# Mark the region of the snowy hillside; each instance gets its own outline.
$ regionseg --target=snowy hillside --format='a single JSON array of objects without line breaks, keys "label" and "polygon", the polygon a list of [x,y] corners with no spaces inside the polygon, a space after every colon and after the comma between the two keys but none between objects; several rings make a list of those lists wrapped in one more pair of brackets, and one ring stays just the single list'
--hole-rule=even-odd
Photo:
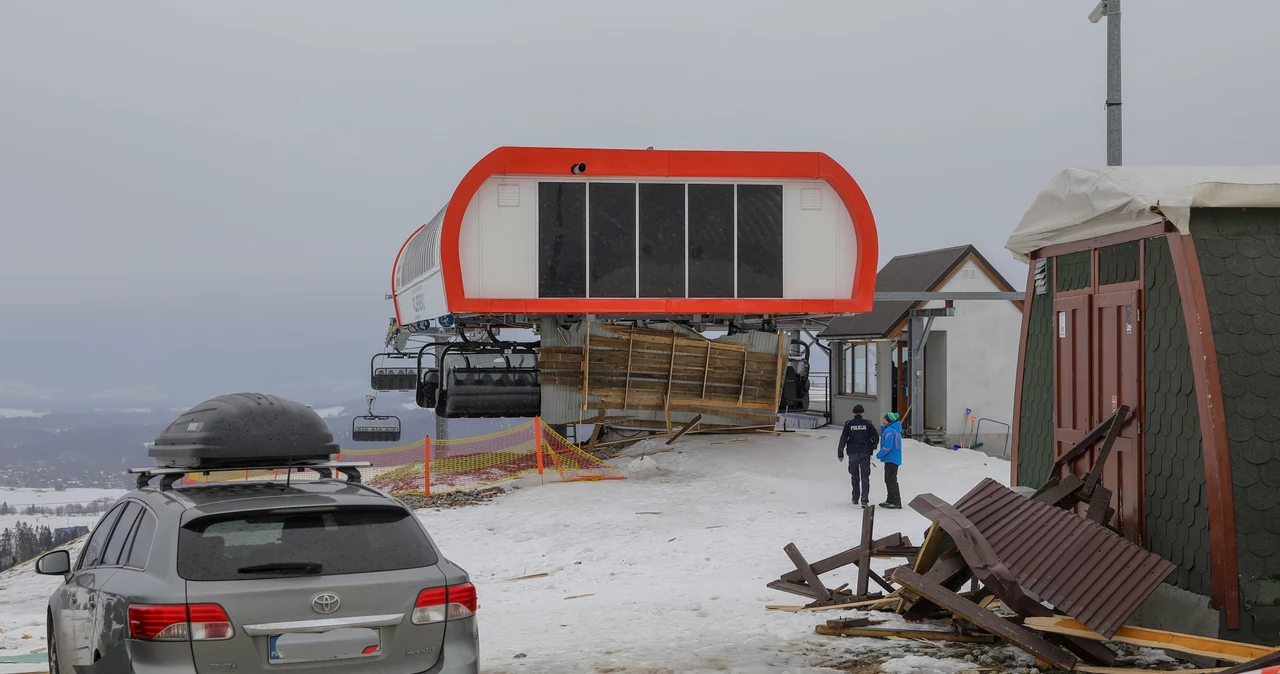
[{"label": "snowy hillside", "polygon": [[[819,663],[854,649],[882,649],[894,673],[921,668],[950,673],[965,665],[899,657],[897,641],[819,638],[812,630],[829,616],[765,611],[765,604],[802,604],[804,599],[766,589],[765,584],[791,568],[781,548],[792,541],[810,558],[820,558],[855,545],[863,512],[849,503],[848,473],[835,456],[836,430],[828,428],[797,435],[688,436],[669,449],[659,439],[636,447],[614,461],[630,475],[627,481],[529,486],[477,507],[419,513],[446,555],[469,570],[479,591],[483,671],[493,674],[616,671],[691,672],[820,672]],[[900,480],[905,500],[926,491],[953,502],[985,476],[1008,482],[1009,464],[969,450],[950,451],[907,442]],[[44,604],[60,579],[35,576],[29,565],[0,576],[0,650],[0,657],[44,647]],[[928,522],[910,509],[877,511],[876,536],[901,531],[918,543]],[[873,503],[884,498],[881,467],[873,471]],[[854,580],[853,572],[829,574],[834,584]],[[883,571],[899,562],[876,559],[875,568]],[[513,578],[543,573],[548,576],[525,580]]]}]

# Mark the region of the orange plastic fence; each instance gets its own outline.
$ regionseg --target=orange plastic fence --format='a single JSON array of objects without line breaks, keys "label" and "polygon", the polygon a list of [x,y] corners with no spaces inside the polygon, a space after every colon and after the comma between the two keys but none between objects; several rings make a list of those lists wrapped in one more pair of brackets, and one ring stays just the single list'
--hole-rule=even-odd
[{"label": "orange plastic fence", "polygon": [[[544,480],[568,482],[625,479],[614,466],[589,454],[564,438],[538,418],[511,428],[476,437],[439,440],[426,438],[422,441],[388,448],[372,449],[343,449],[338,458],[349,461],[369,461],[373,466],[361,469],[364,483],[397,495],[410,494],[428,495],[478,489],[521,478],[540,476]],[[207,475],[191,474],[183,482],[198,482],[255,479],[285,480],[284,473],[268,471],[230,471]],[[317,475],[311,472],[295,472],[289,479],[316,479]]]}]

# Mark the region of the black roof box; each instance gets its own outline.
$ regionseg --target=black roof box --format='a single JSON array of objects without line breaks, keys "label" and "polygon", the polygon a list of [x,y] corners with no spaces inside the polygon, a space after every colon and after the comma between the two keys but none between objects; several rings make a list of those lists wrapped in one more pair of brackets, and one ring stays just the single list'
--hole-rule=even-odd
[{"label": "black roof box", "polygon": [[310,407],[272,395],[253,393],[238,393],[217,397],[192,407],[168,426],[148,451],[158,466],[209,469],[231,466],[246,468],[259,465],[272,466],[298,462],[327,461],[340,450],[323,419]]}]

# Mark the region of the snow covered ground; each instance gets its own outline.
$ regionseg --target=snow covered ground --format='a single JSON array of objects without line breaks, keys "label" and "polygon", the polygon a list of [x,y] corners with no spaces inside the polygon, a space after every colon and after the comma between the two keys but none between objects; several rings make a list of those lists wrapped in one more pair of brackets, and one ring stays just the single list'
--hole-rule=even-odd
[{"label": "snow covered ground", "polygon": [[[883,669],[897,674],[952,673],[974,664],[902,654],[900,641],[819,637],[813,628],[832,614],[795,614],[765,610],[765,604],[802,604],[804,599],[766,589],[765,585],[791,567],[781,547],[792,541],[813,560],[856,545],[863,511],[849,504],[848,474],[835,455],[836,429],[823,428],[807,435],[687,436],[670,448],[650,440],[613,461],[629,475],[626,481],[525,486],[481,506],[419,513],[446,555],[470,571],[479,592],[483,671],[493,674],[539,674],[545,672],[831,672],[819,666],[851,651],[875,649],[883,653]],[[973,451],[935,448],[907,441],[900,479],[905,500],[926,491],[953,502],[986,476],[1007,482],[1010,464]],[[44,604],[60,579],[35,576],[28,565],[0,576],[0,656],[44,648]],[[928,522],[909,508],[876,512],[876,536],[900,531],[919,542]],[[880,466],[872,474],[873,503],[885,497]],[[848,569],[829,575],[835,585],[855,580]],[[894,560],[876,560],[877,570],[895,566]],[[0,667],[0,671],[31,671],[30,666]],[[542,573],[548,576],[523,581],[513,578]]]},{"label": "snow covered ground", "polygon": [[[792,541],[812,560],[855,546],[860,533],[862,510],[851,505],[847,470],[835,457],[836,429],[810,431],[809,437],[754,434],[742,442],[720,444],[727,436],[685,437],[670,450],[636,460],[635,454],[663,449],[662,441],[648,441],[615,461],[629,475],[627,481],[563,484],[521,489],[480,507],[420,513],[446,555],[469,570],[479,590],[483,668],[490,673],[593,672],[807,672],[848,648],[886,648],[895,642],[818,637],[813,629],[829,615],[765,611],[765,604],[803,604],[804,599],[770,590],[764,586],[792,567],[781,548]],[[1009,464],[969,450],[950,451],[907,441],[900,480],[905,500],[926,491],[953,502],[985,477],[1008,481]],[[919,542],[928,522],[913,510],[876,512],[876,536],[900,531]],[[885,496],[880,467],[872,474],[874,504]],[[855,580],[854,571],[823,576],[833,585]],[[882,571],[901,562],[877,559],[873,567]],[[899,672],[914,669],[909,663],[895,662]],[[540,573],[548,577],[526,580],[510,579]]]}]

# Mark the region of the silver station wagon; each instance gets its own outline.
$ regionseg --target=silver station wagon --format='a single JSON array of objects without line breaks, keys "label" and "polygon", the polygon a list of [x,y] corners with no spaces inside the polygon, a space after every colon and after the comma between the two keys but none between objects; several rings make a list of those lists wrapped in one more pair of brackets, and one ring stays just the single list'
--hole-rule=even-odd
[{"label": "silver station wagon", "polygon": [[[140,487],[126,494],[101,518],[74,563],[65,549],[48,553],[36,561],[39,573],[65,577],[47,607],[50,672],[293,672],[478,673],[477,593],[466,572],[444,558],[420,521],[401,501],[359,482],[358,464],[328,461],[332,438],[315,412],[297,403],[258,394],[235,394],[197,405],[172,424],[150,453],[164,466],[136,470]],[[179,478],[198,469],[304,469],[322,475],[321,479],[182,484]],[[279,432],[258,432],[245,441],[244,428]]]}]

